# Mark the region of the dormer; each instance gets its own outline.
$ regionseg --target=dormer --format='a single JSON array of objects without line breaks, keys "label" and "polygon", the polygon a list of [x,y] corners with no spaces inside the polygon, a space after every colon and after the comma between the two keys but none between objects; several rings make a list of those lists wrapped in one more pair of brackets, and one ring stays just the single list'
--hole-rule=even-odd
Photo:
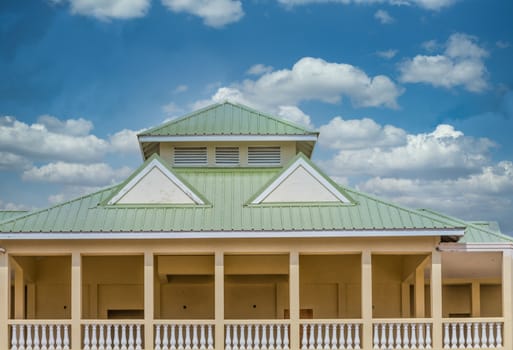
[{"label": "dormer", "polygon": [[256,111],[246,106],[230,102],[225,102],[210,106],[159,126],[140,133],[138,137],[142,154],[145,160],[155,153],[174,167],[280,167],[287,163],[299,153],[311,157],[319,133],[282,119]]}]

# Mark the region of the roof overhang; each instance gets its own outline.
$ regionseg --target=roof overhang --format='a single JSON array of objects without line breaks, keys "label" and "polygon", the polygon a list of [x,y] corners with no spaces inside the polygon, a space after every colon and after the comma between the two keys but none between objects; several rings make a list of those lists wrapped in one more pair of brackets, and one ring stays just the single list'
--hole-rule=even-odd
[{"label": "roof overhang", "polygon": [[413,237],[429,237],[449,235],[458,236],[463,236],[465,230],[446,230],[426,229],[424,230],[337,230],[315,231],[208,231],[158,232],[69,232],[57,233],[53,232],[15,233],[0,233],[0,240],[87,240],[92,239],[96,240],[127,239],[230,239],[281,238],[387,238],[400,237],[404,238]]},{"label": "roof overhang", "polygon": [[140,142],[206,142],[229,141],[237,142],[248,141],[317,141],[318,135],[213,135],[169,136],[146,136],[142,135],[138,137]]},{"label": "roof overhang", "polygon": [[508,250],[513,250],[513,243],[507,242],[502,243],[439,243],[438,250],[442,252],[488,252]]}]

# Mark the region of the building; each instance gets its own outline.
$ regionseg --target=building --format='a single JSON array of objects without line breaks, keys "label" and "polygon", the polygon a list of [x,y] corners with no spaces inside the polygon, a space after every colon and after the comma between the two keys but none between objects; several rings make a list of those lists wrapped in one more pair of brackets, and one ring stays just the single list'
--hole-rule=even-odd
[{"label": "building", "polygon": [[43,210],[0,213],[0,349],[25,350],[56,349],[165,349],[268,350],[276,349],[378,349],[513,348],[512,238],[503,234],[490,222],[467,222],[432,211],[405,208],[332,182],[310,159],[318,133],[237,104],[227,102],[214,105],[144,132],[138,136],[144,163],[123,183]]}]

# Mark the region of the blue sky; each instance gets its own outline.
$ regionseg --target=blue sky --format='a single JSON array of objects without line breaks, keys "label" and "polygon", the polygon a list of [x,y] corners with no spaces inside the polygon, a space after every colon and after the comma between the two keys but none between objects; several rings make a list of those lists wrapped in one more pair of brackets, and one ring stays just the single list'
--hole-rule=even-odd
[{"label": "blue sky", "polygon": [[36,0],[32,1],[2,0],[0,7],[0,209],[29,209],[45,207],[120,181],[142,162],[134,136],[137,132],[205,105],[231,99],[321,130],[321,137],[313,158],[337,181],[414,208],[426,207],[471,220],[496,220],[505,232],[513,233],[513,69],[513,27],[511,21],[513,2],[505,0],[255,0]]}]

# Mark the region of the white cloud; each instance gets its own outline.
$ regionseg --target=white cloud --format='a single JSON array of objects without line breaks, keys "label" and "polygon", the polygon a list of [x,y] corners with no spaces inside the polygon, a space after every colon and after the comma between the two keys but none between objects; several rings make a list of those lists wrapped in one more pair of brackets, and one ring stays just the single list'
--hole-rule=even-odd
[{"label": "white cloud", "polygon": [[273,68],[272,66],[268,66],[261,64],[256,64],[254,65],[248,69],[247,74],[254,75],[258,76],[263,74],[272,72]]},{"label": "white cloud", "polygon": [[399,128],[389,125],[382,126],[378,124],[373,120],[368,118],[361,119],[345,120],[340,117],[335,117],[327,124],[320,127],[320,131],[319,144],[324,147],[333,149],[346,150],[374,149],[377,147],[385,148],[403,146],[407,143],[407,135],[405,131]]},{"label": "white cloud", "polygon": [[0,170],[3,171],[8,171],[17,170],[25,168],[30,165],[29,161],[23,157],[12,153],[0,151]]},{"label": "white cloud", "polygon": [[496,46],[499,48],[503,49],[507,48],[511,46],[511,43],[508,41],[499,40],[496,42]]},{"label": "white cloud", "polygon": [[12,203],[14,202],[5,202],[0,199],[0,210],[12,211],[16,211],[29,210],[29,207],[25,206],[27,205]]},{"label": "white cloud", "polygon": [[391,5],[413,5],[418,6],[425,9],[432,10],[439,10],[445,7],[452,5],[457,0],[278,0],[278,2],[284,5],[289,6],[294,6],[311,4],[318,3],[328,3],[351,4],[378,4],[387,3]]},{"label": "white cloud", "polygon": [[244,15],[241,2],[237,0],[162,0],[162,3],[173,12],[183,12],[197,16],[203,19],[205,25],[217,28],[222,27],[230,23],[239,21]]},{"label": "white cloud", "polygon": [[[442,124],[437,126],[434,132],[406,135],[406,143],[401,144],[404,136],[404,130],[392,127],[387,133],[386,128],[377,128],[372,121],[353,122],[357,125],[360,124],[362,137],[353,142],[354,146],[351,146],[350,132],[351,128],[342,121],[335,118],[336,123],[332,121],[326,126],[326,130],[335,129],[337,124],[339,132],[327,136],[324,145],[331,141],[336,144],[336,136],[341,135],[338,144],[340,151],[330,160],[323,163],[332,176],[392,176],[397,173],[406,178],[455,178],[475,173],[488,164],[490,160],[488,154],[495,144],[486,138],[477,139],[466,136],[460,131],[456,130],[450,125]],[[366,130],[377,130],[378,138],[374,142],[371,133],[366,134]],[[347,134],[348,143],[343,137]],[[321,135],[324,128],[321,126]],[[392,144],[397,140],[397,145]]]},{"label": "white cloud", "polygon": [[310,129],[314,128],[309,115],[305,114],[302,110],[295,106],[280,106],[279,108],[278,115],[283,118],[306,127]]},{"label": "white cloud", "polygon": [[427,83],[437,87],[451,88],[457,86],[462,86],[469,91],[474,92],[481,92],[489,86],[486,80],[487,72],[483,59],[488,56],[488,52],[476,44],[476,38],[465,34],[458,33],[451,35],[446,44],[444,53],[432,56],[422,55],[418,55],[401,63],[399,67],[401,74],[400,81],[410,83]]},{"label": "white cloud", "polygon": [[110,136],[109,137],[111,147],[109,151],[114,153],[118,152],[123,153],[139,153],[140,151],[139,145],[137,137],[137,134],[143,130],[137,130],[137,131],[126,129],[124,129]]},{"label": "white cloud", "polygon": [[421,45],[425,51],[432,52],[439,49],[441,45],[435,40],[430,40],[422,43]]},{"label": "white cloud", "polygon": [[131,173],[131,169],[127,167],[123,167],[119,169],[113,169],[109,164],[103,163],[84,164],[74,163],[57,162],[55,163],[50,163],[40,167],[35,166],[30,169],[24,171],[22,177],[24,181],[30,181],[54,183],[80,185],[99,186],[113,184],[125,178]]},{"label": "white cloud", "polygon": [[390,24],[394,22],[394,19],[387,11],[383,10],[379,9],[381,10],[376,11],[374,15],[374,18],[381,22],[379,23],[386,24]]},{"label": "white cloud", "polygon": [[56,3],[62,3],[66,2],[70,4],[71,11],[73,14],[77,14],[95,17],[102,20],[117,19],[127,19],[141,17],[145,16],[150,6],[151,0],[50,0]]},{"label": "white cloud", "polygon": [[388,49],[390,50],[381,51],[377,51],[376,54],[381,57],[387,59],[391,59],[396,56],[396,55],[398,52],[398,50],[392,49]]},{"label": "white cloud", "polygon": [[61,192],[54,194],[48,196],[48,202],[50,205],[54,205],[85,195],[93,193],[102,189],[102,186],[83,186],[71,185],[67,185],[63,187]]},{"label": "white cloud", "polygon": [[248,79],[242,82],[219,88],[209,101],[198,101],[193,107],[197,107],[214,102],[221,102],[228,99],[271,111],[277,111],[280,106],[291,106],[298,105],[301,101],[316,100],[331,103],[337,103],[344,97],[349,98],[356,107],[377,107],[382,106],[392,108],[398,108],[397,99],[404,91],[385,75],[370,77],[362,70],[349,64],[328,62],[319,58],[304,57],[297,61],[291,69],[275,70],[265,74],[255,80]]},{"label": "white cloud", "polygon": [[70,135],[75,136],[84,136],[90,133],[93,128],[93,123],[90,121],[81,118],[77,119],[73,119],[61,120],[53,116],[47,115],[43,115],[38,118],[38,124],[44,125],[48,131],[53,133]]}]

